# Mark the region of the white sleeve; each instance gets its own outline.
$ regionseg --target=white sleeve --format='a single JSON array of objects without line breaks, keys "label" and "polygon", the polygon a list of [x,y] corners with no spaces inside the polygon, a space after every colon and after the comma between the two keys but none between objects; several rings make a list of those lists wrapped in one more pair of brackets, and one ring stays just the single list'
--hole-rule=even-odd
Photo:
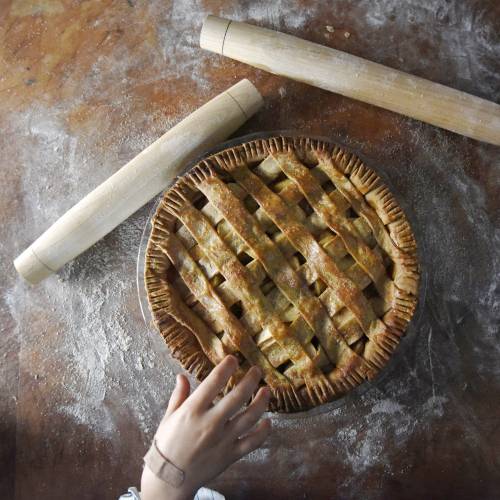
[{"label": "white sleeve", "polygon": [[197,492],[194,498],[194,500],[225,500],[225,497],[219,493],[213,490],[203,487],[197,491]]},{"label": "white sleeve", "polygon": [[127,492],[121,495],[118,500],[141,500],[140,497],[140,492],[134,487],[130,487]]},{"label": "white sleeve", "polygon": [[[225,500],[225,497],[219,493],[213,490],[203,487],[197,491],[194,500]],[[134,487],[128,488],[128,492],[120,496],[118,500],[141,500],[139,491]]]}]

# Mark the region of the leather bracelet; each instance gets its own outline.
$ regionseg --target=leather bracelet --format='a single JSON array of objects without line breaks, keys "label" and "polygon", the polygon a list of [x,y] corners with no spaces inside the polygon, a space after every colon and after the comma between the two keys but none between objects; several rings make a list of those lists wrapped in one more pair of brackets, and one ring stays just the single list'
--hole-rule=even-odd
[{"label": "leather bracelet", "polygon": [[183,483],[185,478],[185,473],[162,454],[158,447],[155,438],[150,448],[144,457],[144,461],[147,467],[160,479],[172,486],[176,488],[180,487]]}]

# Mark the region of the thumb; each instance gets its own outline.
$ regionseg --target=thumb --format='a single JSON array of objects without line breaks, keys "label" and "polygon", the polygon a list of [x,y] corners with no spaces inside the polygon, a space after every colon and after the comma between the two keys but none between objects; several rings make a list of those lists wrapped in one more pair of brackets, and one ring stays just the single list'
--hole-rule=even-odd
[{"label": "thumb", "polygon": [[176,378],[176,385],[172,394],[169,400],[168,406],[166,411],[165,418],[172,414],[176,409],[180,407],[190,394],[190,385],[188,379],[183,375],[178,374]]}]

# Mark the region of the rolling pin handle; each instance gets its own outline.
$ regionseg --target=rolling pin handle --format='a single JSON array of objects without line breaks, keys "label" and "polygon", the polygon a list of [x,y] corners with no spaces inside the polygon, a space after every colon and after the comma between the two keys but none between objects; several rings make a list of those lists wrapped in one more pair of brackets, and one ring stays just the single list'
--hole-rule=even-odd
[{"label": "rolling pin handle", "polygon": [[36,255],[31,247],[27,247],[14,261],[15,270],[28,281],[33,284],[38,283],[51,275],[54,271],[47,267]]},{"label": "rolling pin handle", "polygon": [[232,21],[227,19],[220,18],[212,15],[209,15],[203,24],[200,35],[200,44],[201,48],[217,53],[223,54],[224,42],[227,32]]}]

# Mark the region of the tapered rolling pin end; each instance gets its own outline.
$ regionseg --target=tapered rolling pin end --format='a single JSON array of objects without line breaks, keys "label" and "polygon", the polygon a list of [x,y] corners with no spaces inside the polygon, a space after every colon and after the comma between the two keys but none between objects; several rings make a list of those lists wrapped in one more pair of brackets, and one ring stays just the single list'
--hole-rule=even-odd
[{"label": "tapered rolling pin end", "polygon": [[249,118],[259,110],[263,103],[263,99],[261,95],[254,85],[247,79],[243,79],[226,91],[235,101],[239,106],[247,119]]},{"label": "tapered rolling pin end", "polygon": [[224,19],[209,15],[203,23],[200,36],[200,44],[201,48],[217,53],[223,54],[223,49],[225,37],[231,20]]},{"label": "tapered rolling pin end", "polygon": [[32,284],[37,284],[53,273],[54,272],[50,269],[36,256],[31,247],[29,247],[18,256],[14,261],[15,270],[27,281]]}]

